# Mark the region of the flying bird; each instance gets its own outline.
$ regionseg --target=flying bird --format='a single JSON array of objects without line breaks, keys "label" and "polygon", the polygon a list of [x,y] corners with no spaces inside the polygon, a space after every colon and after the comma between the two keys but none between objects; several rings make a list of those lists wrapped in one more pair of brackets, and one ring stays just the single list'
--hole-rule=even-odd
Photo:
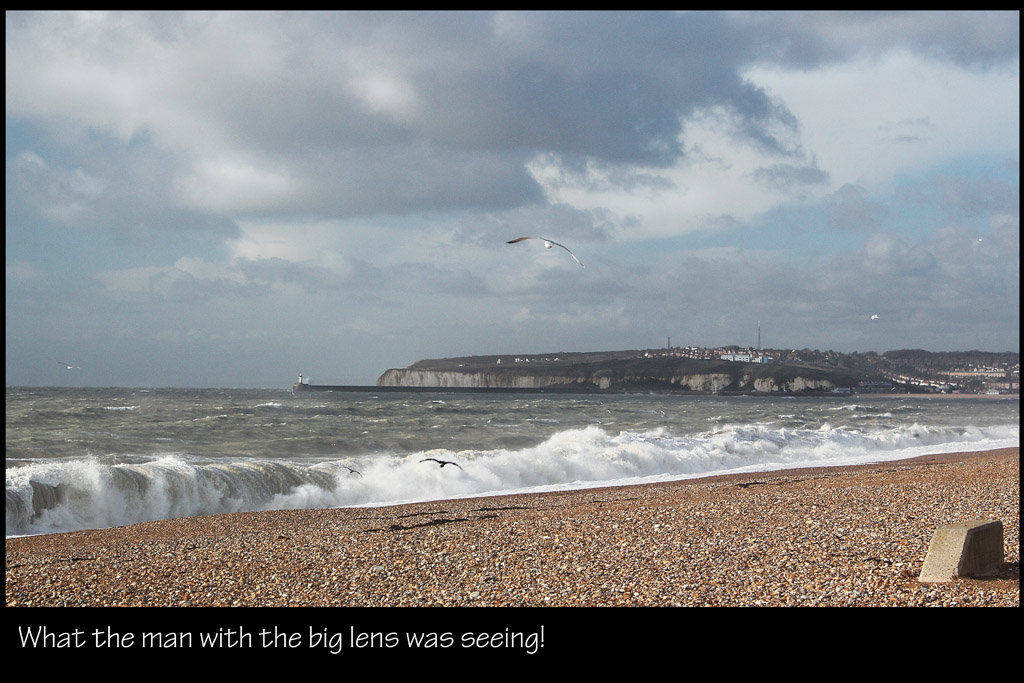
[{"label": "flying bird", "polygon": [[526,236],[507,241],[508,244],[512,244],[531,239],[539,239],[543,242],[545,247],[549,249],[555,246],[565,249],[576,262],[583,268],[584,265],[569,248],[561,244],[545,238]]},{"label": "flying bird", "polygon": [[872,314],[870,319],[873,320],[879,319],[879,316],[876,314]]},{"label": "flying bird", "polygon": [[436,458],[425,458],[419,462],[433,461],[438,463],[441,468],[449,464],[454,465],[460,469],[464,469],[457,463],[452,461],[441,460]]},{"label": "flying bird", "polygon": [[362,476],[361,472],[350,467],[346,465],[341,465],[351,473],[361,477]]},{"label": "flying bird", "polygon": [[66,362],[58,361],[59,364],[64,366],[68,370],[74,369],[78,367],[72,364]]}]

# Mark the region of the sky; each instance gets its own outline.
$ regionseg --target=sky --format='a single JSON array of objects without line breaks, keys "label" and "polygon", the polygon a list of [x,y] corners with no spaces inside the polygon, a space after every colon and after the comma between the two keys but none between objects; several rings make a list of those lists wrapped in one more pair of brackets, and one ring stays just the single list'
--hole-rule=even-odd
[{"label": "sky", "polygon": [[[373,384],[384,370],[424,359],[461,356],[736,345],[762,347],[880,352],[897,349],[1019,351],[1019,12],[352,12],[6,12],[6,385],[289,388],[300,374],[318,384]],[[569,247],[584,265],[538,240],[506,243],[520,236],[543,237]]]}]

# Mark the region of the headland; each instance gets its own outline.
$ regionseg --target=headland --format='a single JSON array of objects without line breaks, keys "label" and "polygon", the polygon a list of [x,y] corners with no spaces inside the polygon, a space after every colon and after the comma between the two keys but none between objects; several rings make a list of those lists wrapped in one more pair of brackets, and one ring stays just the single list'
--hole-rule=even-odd
[{"label": "headland", "polygon": [[[476,356],[421,360],[405,368],[387,369],[376,381],[377,388],[424,389],[462,391],[548,391],[593,393],[612,392],[648,392],[792,395],[871,393],[1015,393],[1019,391],[1019,355],[975,352],[953,353],[931,353],[917,350],[888,352],[884,354],[845,354],[806,350],[781,351],[727,348],[710,350],[691,348]],[[293,388],[304,390],[300,383]]]}]

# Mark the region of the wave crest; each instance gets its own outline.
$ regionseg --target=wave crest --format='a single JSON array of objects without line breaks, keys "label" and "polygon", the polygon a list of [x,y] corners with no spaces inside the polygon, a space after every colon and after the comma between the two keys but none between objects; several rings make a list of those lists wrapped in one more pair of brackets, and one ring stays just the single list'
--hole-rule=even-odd
[{"label": "wave crest", "polygon": [[[700,435],[679,436],[664,428],[611,432],[596,426],[558,431],[537,445],[517,449],[457,450],[438,449],[407,454],[376,454],[306,462],[240,458],[227,462],[198,460],[182,455],[167,455],[140,462],[110,464],[95,457],[12,466],[7,470],[6,531],[8,536],[115,526],[159,519],[257,510],[365,506],[517,492],[580,488],[689,478],[734,472],[852,464],[907,458],[930,453],[993,449],[1019,445],[1018,426],[940,428],[914,424],[864,431],[851,427],[782,428],[767,424],[720,425]],[[442,466],[425,458],[458,462],[460,468]]]}]

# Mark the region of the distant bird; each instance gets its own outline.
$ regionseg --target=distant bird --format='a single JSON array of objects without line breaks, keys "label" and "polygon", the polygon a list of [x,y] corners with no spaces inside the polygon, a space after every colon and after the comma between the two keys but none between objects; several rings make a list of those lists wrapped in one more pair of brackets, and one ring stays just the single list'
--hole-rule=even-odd
[{"label": "distant bird", "polygon": [[526,236],[507,241],[508,244],[512,244],[531,239],[539,239],[543,242],[545,247],[549,249],[555,246],[565,249],[576,262],[582,267],[584,265],[568,247],[548,239],[547,238]]},{"label": "distant bird", "polygon": [[358,471],[346,465],[342,465],[343,467],[349,471],[349,472],[358,476],[362,476],[361,472]]},{"label": "distant bird", "polygon": [[873,314],[870,319],[873,320],[879,319],[879,317],[877,314]]},{"label": "distant bird", "polygon": [[59,364],[65,366],[66,369],[69,370],[77,368],[78,366],[65,362],[58,361]]},{"label": "distant bird", "polygon": [[438,463],[441,468],[449,464],[454,465],[460,469],[464,469],[457,463],[452,461],[441,460],[436,458],[425,458],[419,462],[433,461]]}]

